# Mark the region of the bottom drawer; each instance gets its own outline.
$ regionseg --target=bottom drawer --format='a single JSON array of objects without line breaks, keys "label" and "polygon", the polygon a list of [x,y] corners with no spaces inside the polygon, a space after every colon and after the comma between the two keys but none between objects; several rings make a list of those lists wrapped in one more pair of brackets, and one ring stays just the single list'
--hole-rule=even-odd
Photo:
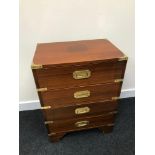
[{"label": "bottom drawer", "polygon": [[114,123],[115,117],[115,113],[117,112],[113,111],[115,112],[111,112],[104,115],[101,115],[93,117],[87,117],[76,119],[63,120],[59,121],[55,121],[50,124],[47,124],[48,132],[49,134],[54,133],[65,132],[69,131],[73,131],[85,129],[90,128],[101,126],[112,124]]}]

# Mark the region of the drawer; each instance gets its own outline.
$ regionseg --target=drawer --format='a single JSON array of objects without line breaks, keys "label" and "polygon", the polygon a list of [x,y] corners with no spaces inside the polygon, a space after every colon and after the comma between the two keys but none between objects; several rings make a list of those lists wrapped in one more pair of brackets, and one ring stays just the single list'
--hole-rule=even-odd
[{"label": "drawer", "polygon": [[62,88],[74,87],[79,86],[83,86],[95,84],[111,82],[115,80],[116,79],[121,79],[124,77],[124,73],[126,64],[126,61],[115,61],[113,62],[99,62],[95,64],[93,62],[88,64],[88,63],[81,65],[78,66],[74,65],[61,67],[59,66],[52,66],[49,68],[44,67],[44,69],[38,69],[33,71],[36,80],[37,88],[57,89]]},{"label": "drawer", "polygon": [[112,97],[116,97],[120,95],[120,93],[122,82],[118,82],[120,83],[109,83],[101,85],[95,85],[83,87],[79,87],[68,89],[53,90],[49,90],[44,92],[40,92],[40,97],[42,100],[42,106],[51,106],[51,108],[55,108],[62,107],[70,105],[80,104],[85,103],[101,101],[106,100],[111,100]]},{"label": "drawer", "polygon": [[54,123],[48,124],[46,125],[48,130],[48,133],[54,133],[59,132],[72,131],[84,129],[97,127],[107,125],[113,124],[115,119],[115,114],[110,114],[112,115],[101,115],[94,117],[85,117],[77,119],[72,119],[57,121],[52,122]]},{"label": "drawer", "polygon": [[108,112],[115,111],[117,108],[117,101],[110,101],[109,99],[109,101],[93,103],[80,105],[71,106],[67,106],[67,107],[45,110],[43,111],[45,116],[46,121],[47,119],[46,123],[50,123],[50,121],[60,120],[65,119],[77,118],[84,117],[100,115]]}]

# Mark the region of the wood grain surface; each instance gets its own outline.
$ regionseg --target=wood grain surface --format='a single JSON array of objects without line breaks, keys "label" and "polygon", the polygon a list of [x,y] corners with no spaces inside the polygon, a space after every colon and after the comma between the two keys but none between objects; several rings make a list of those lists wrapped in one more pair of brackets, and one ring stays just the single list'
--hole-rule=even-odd
[{"label": "wood grain surface", "polygon": [[[70,65],[72,66],[63,67],[59,67],[55,66],[48,69],[39,69],[35,70],[35,75],[37,79],[38,84],[38,88],[46,87],[47,88],[51,89],[55,89],[71,87],[88,85],[92,84],[105,83],[112,82],[116,79],[122,79],[124,76],[124,72],[126,65],[126,61],[117,61],[115,62],[102,62],[95,64],[93,62],[88,64],[78,66]],[[91,71],[91,75],[89,78],[83,79],[74,79],[73,76],[73,72],[76,71],[80,71],[83,70],[87,70]]]},{"label": "wood grain surface", "polygon": [[105,39],[99,39],[95,40],[91,40],[75,41],[66,42],[46,43],[41,43],[37,45],[37,46],[33,60],[33,63],[36,64],[41,64],[46,66],[50,65],[59,64],[67,64],[81,62],[93,61],[102,60],[106,60],[119,58],[124,56],[124,54],[115,46],[109,41]]},{"label": "wood grain surface", "polygon": [[[113,127],[115,126],[110,126],[102,125],[104,126],[101,126],[97,127],[99,126],[93,127],[95,126],[90,127],[92,126],[86,128],[80,129],[78,130],[88,130],[94,128],[98,128],[102,133],[103,131],[103,135],[105,133],[109,133],[113,131]],[[64,137],[64,135],[68,132],[60,132],[58,133],[54,133],[54,134],[49,136],[49,140],[52,142],[57,142]],[[74,132],[74,130],[70,131],[69,132]]]},{"label": "wood grain surface", "polygon": [[[95,85],[91,85],[83,87],[79,87],[68,89],[53,90],[49,90],[44,92],[40,92],[40,96],[41,96],[43,102],[43,106],[50,106],[53,108],[58,108],[71,105],[81,104],[100,101],[107,100],[111,100],[113,96],[114,97],[118,97],[120,94],[121,87],[122,83],[121,82],[119,83],[111,83]],[[74,97],[75,92],[84,91],[86,90],[90,91],[90,95],[89,97],[79,98],[78,99]]]},{"label": "wood grain surface", "polygon": [[[86,116],[86,117],[90,116],[94,116],[98,115],[105,114],[112,111],[117,111],[117,101],[109,101],[111,100],[103,102],[88,103],[80,105],[69,106],[60,108],[45,110],[43,111],[45,115],[45,120],[48,121],[54,121],[68,119],[74,118],[78,118]],[[80,108],[84,108],[87,107],[91,110],[89,112],[81,114],[76,114],[75,111]]]},{"label": "wood grain surface", "polygon": [[[68,119],[57,121],[56,121],[52,124],[50,124],[46,125],[48,129],[48,132],[51,133],[55,133],[64,132],[80,130],[95,127],[93,128],[97,127],[102,126],[106,125],[105,126],[109,124],[113,124],[115,119],[115,114],[111,114],[113,115],[102,115],[91,117],[86,117],[74,119]],[[84,126],[78,127],[76,126],[77,122],[81,122],[82,121],[88,121],[88,124]]]}]

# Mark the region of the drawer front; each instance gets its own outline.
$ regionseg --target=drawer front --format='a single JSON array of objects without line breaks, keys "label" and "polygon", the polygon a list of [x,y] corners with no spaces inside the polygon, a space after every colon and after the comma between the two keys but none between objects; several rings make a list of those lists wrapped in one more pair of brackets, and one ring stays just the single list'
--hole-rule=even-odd
[{"label": "drawer front", "polygon": [[55,109],[51,110],[45,110],[43,111],[45,115],[46,123],[48,123],[48,121],[53,121],[65,119],[78,118],[92,116],[101,115],[108,112],[115,111],[117,108],[117,101],[107,101],[103,102],[100,102],[88,104],[85,104],[81,105],[71,106],[60,108]]},{"label": "drawer front", "polygon": [[50,124],[48,124],[46,125],[48,129],[49,134],[50,133],[53,132],[51,133],[59,132],[72,131],[79,130],[87,128],[92,128],[92,127],[108,125],[113,124],[115,119],[115,114],[111,114],[113,115],[105,115],[107,116],[102,115],[95,117],[85,117],[78,119],[70,119],[66,120],[56,121]]},{"label": "drawer front", "polygon": [[120,94],[120,93],[122,82],[118,82],[120,83],[110,83],[102,85],[89,86],[85,87],[80,87],[69,89],[53,90],[49,90],[44,92],[40,92],[40,94],[43,104],[43,106],[50,106],[53,108],[63,107],[65,106],[79,104],[93,102],[101,101],[106,100],[111,100],[112,97],[119,96]]},{"label": "drawer front", "polygon": [[91,64],[87,65],[77,66],[59,67],[55,67],[40,69],[34,70],[34,76],[36,76],[37,86],[39,88],[55,89],[73,87],[80,86],[84,86],[94,84],[111,82],[115,80],[116,79],[121,79],[123,78],[126,64],[126,61],[120,61],[116,62],[104,62],[96,64]]}]

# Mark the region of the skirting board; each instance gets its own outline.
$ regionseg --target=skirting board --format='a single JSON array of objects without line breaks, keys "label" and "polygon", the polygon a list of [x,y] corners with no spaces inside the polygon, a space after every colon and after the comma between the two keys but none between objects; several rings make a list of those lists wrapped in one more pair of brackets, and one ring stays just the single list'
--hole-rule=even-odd
[{"label": "skirting board", "polygon": [[[39,100],[33,100],[29,101],[25,101],[19,102],[19,111],[33,110],[40,109],[40,104]],[[121,93],[120,98],[124,98],[135,97],[135,89],[124,89],[126,90],[122,90]]]}]

